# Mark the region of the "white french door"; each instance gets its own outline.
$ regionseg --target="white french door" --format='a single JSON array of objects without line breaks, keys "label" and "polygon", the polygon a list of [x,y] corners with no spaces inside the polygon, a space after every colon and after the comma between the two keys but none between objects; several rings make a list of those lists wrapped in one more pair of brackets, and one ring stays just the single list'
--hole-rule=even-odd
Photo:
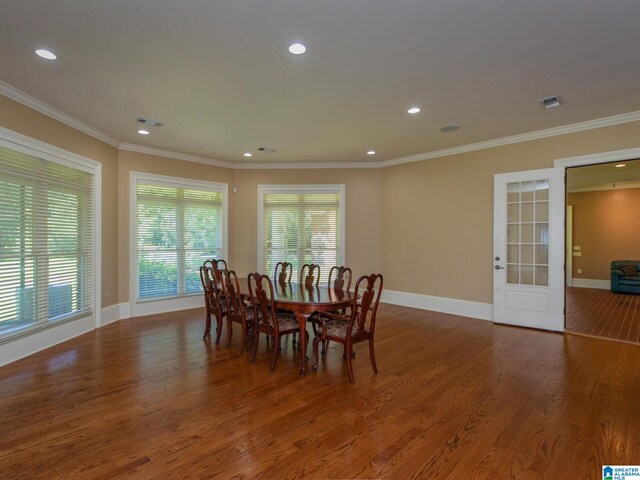
[{"label": "white french door", "polygon": [[545,169],[494,175],[494,201],[493,322],[558,331],[564,331],[564,204],[565,184],[563,168]]}]

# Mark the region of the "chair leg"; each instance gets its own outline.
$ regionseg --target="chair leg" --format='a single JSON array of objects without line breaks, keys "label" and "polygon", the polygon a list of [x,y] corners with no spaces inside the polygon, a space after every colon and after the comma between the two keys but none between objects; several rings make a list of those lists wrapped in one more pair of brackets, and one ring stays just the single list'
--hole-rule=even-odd
[{"label": "chair leg", "polygon": [[312,367],[314,370],[318,368],[319,358],[318,349],[318,345],[320,341],[318,337],[314,337],[313,343],[314,363]]},{"label": "chair leg", "polygon": [[203,335],[203,340],[206,340],[207,336],[210,336],[211,324],[211,315],[207,308],[205,316],[205,329]]},{"label": "chair leg", "polygon": [[258,348],[260,332],[256,329],[254,342],[252,356],[250,361],[254,364],[255,360]]},{"label": "chair leg", "polygon": [[374,345],[374,341],[373,337],[369,337],[369,345],[370,357],[374,373],[378,374],[378,370],[375,358]]},{"label": "chair leg", "polygon": [[244,351],[246,343],[247,333],[247,326],[246,322],[242,322],[242,330],[241,335],[242,335],[240,356],[241,355],[242,355]]},{"label": "chair leg", "polygon": [[222,331],[223,317],[218,315],[216,315],[216,325],[217,323],[216,330],[216,338],[215,343],[218,344],[221,336]]},{"label": "chair leg", "polygon": [[[351,355],[346,355],[347,367],[350,382],[353,384],[355,383],[354,381],[354,377],[352,367],[352,360]],[[347,351],[351,351],[351,346],[348,342],[345,346],[345,352]]]},{"label": "chair leg", "polygon": [[229,346],[231,342],[233,330],[232,325],[232,321],[231,319],[228,315],[226,321],[228,333],[227,334],[227,342],[225,348],[229,348]]},{"label": "chair leg", "polygon": [[322,349],[321,354],[325,356],[328,349],[329,344],[329,340],[324,340],[322,343]]},{"label": "chair leg", "polygon": [[295,347],[296,343],[297,335],[295,332],[292,335],[292,347]]},{"label": "chair leg", "polygon": [[274,336],[274,344],[275,342],[274,349],[273,358],[271,367],[270,372],[274,372],[279,353],[280,347],[280,336]]}]

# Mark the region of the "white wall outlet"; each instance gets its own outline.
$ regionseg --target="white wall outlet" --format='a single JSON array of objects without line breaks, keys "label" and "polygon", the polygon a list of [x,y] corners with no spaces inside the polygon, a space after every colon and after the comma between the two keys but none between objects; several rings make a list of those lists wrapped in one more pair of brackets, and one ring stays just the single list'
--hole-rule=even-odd
[{"label": "white wall outlet", "polygon": [[577,269],[577,273],[580,274],[582,273],[582,269],[578,268],[580,269]]}]

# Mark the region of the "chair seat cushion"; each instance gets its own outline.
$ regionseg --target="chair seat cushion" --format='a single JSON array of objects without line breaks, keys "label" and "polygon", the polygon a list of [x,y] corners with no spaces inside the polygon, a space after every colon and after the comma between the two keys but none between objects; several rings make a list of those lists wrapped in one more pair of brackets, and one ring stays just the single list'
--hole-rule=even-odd
[{"label": "chair seat cushion", "polygon": [[640,285],[640,276],[626,276],[624,277],[620,277],[618,283],[621,284],[636,285]]},{"label": "chair seat cushion", "polygon": [[280,331],[293,330],[299,328],[298,321],[292,314],[277,312],[276,316],[277,316],[278,327]]},{"label": "chair seat cushion", "polygon": [[[348,328],[349,322],[344,320],[328,319],[325,321],[327,330],[327,335],[329,336],[346,339]],[[355,321],[352,330],[352,335],[356,333],[357,327]]]}]

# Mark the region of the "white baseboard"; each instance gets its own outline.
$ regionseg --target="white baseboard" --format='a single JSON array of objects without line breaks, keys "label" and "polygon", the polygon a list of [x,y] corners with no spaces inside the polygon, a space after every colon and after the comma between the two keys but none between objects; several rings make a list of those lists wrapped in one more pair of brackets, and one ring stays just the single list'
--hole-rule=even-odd
[{"label": "white baseboard", "polygon": [[100,326],[104,326],[114,322],[120,319],[119,312],[119,304],[115,304],[110,306],[102,308],[101,322]]},{"label": "white baseboard", "polygon": [[202,294],[192,295],[186,297],[136,303],[132,302],[128,304],[129,309],[128,316],[133,317],[149,315],[190,309],[204,307],[204,298]]},{"label": "white baseboard", "polygon": [[611,281],[609,280],[592,279],[578,278],[572,278],[572,287],[585,288],[607,289],[608,291],[611,287]]},{"label": "white baseboard", "polygon": [[127,301],[127,303],[123,303],[119,304],[119,319],[131,318],[130,317],[130,305]]},{"label": "white baseboard", "polygon": [[83,334],[95,329],[95,322],[93,316],[84,318],[73,321],[51,328],[11,341],[0,346],[0,366],[10,363]]},{"label": "white baseboard", "polygon": [[475,302],[471,301],[404,292],[387,290],[383,290],[381,301],[387,303],[409,307],[440,312],[491,321],[493,320],[493,305],[488,303]]}]

